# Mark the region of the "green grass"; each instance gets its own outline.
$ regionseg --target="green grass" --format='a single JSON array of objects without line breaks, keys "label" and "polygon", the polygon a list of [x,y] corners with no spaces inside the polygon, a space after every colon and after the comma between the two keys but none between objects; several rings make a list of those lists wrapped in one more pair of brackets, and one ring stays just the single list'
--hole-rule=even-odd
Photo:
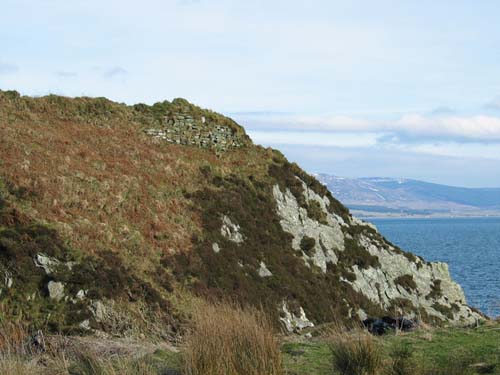
[{"label": "green grass", "polygon": [[[417,363],[426,367],[433,365],[443,368],[448,365],[450,361],[460,357],[472,358],[472,364],[481,362],[498,365],[494,374],[500,374],[500,324],[483,326],[473,329],[451,328],[443,328],[427,331],[419,331],[407,334],[388,335],[378,339],[384,353],[386,361],[392,348],[405,345],[410,345]],[[335,374],[332,369],[332,355],[325,341],[318,339],[308,343],[300,342],[285,343],[282,348],[285,358],[285,364],[289,374],[298,375],[330,375]]]}]

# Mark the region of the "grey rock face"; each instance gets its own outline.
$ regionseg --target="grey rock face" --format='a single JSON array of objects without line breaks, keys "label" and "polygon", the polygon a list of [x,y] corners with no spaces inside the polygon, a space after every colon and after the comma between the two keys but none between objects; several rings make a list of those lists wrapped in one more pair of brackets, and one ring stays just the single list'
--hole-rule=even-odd
[{"label": "grey rock face", "polygon": [[[344,237],[341,227],[341,223],[338,218],[326,211],[326,207],[329,203],[309,189],[303,184],[307,200],[316,200],[325,212],[328,224],[326,225],[318,222],[308,217],[307,212],[304,208],[300,207],[296,199],[288,188],[284,194],[276,184],[273,189],[273,194],[277,204],[278,213],[281,219],[280,223],[283,229],[287,232],[293,235],[292,247],[299,252],[307,265],[311,263],[320,268],[324,274],[327,269],[327,263],[337,264],[338,258],[335,252],[344,250]],[[305,236],[315,239],[315,243],[313,251],[311,255],[307,255],[300,247],[300,243]]]},{"label": "grey rock face", "polygon": [[62,300],[65,296],[64,291],[64,284],[60,282],[49,281],[48,285],[47,283],[47,288],[49,293],[49,297],[54,300],[58,302]]},{"label": "grey rock face", "polygon": [[[293,235],[292,248],[298,252],[306,264],[319,267],[323,273],[327,272],[327,263],[338,264],[338,255],[345,250],[346,235],[352,240],[351,236],[342,230],[352,225],[359,229],[367,228],[356,238],[357,244],[379,260],[379,266],[362,269],[355,265],[346,270],[355,275],[354,280],[339,279],[348,284],[355,290],[386,311],[416,318],[420,311],[445,321],[469,324],[484,319],[467,305],[462,288],[451,279],[446,263],[428,263],[416,257],[406,256],[385,241],[377,232],[375,226],[350,216],[348,223],[341,218],[328,212],[327,208],[331,203],[327,197],[322,197],[303,184],[304,197],[307,202],[314,200],[318,203],[326,218],[326,225],[308,217],[306,209],[300,207],[295,197],[288,188],[284,193],[277,184],[273,187],[273,193],[282,229]],[[306,236],[315,239],[314,249],[306,255],[300,246],[301,241]],[[352,307],[351,317],[353,313],[361,319],[366,317],[365,311]],[[410,287],[401,284],[401,280],[413,280]],[[439,285],[439,293],[432,292],[435,285]],[[408,301],[402,306],[397,305],[402,301]]]},{"label": "grey rock face", "polygon": [[100,301],[94,301],[90,307],[90,309],[94,317],[97,322],[104,322],[108,314],[106,306]]}]

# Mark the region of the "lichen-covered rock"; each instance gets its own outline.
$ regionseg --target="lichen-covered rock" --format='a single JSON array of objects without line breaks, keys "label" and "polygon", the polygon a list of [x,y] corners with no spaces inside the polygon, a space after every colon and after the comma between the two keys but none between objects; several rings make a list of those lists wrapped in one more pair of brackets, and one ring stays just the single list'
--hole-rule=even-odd
[{"label": "lichen-covered rock", "polygon": [[43,268],[43,269],[47,275],[51,275],[56,269],[60,264],[60,263],[57,259],[49,257],[44,254],[39,253],[35,256],[34,261],[36,266],[39,267]]},{"label": "lichen-covered rock", "polygon": [[225,237],[231,241],[239,244],[243,242],[244,240],[243,236],[240,232],[240,226],[237,224],[232,222],[230,218],[228,216],[224,215],[222,218],[221,234]]},{"label": "lichen-covered rock", "polygon": [[60,282],[49,281],[47,285],[47,289],[49,294],[49,297],[57,302],[61,301],[65,296],[64,291],[64,284]]},{"label": "lichen-covered rock", "polygon": [[212,248],[214,252],[215,253],[219,253],[221,249],[220,250],[220,245],[219,247],[218,243],[214,243],[212,244]]},{"label": "lichen-covered rock", "polygon": [[[296,199],[289,189],[283,193],[277,184],[273,189],[273,194],[276,200],[277,209],[280,217],[283,229],[293,235],[292,247],[299,252],[307,264],[311,263],[320,268],[322,272],[326,272],[328,263],[336,264],[339,261],[335,251],[344,251],[344,236],[338,218],[327,212],[325,207],[327,202],[305,186],[306,198],[320,202],[322,209],[326,212],[327,224],[323,224],[310,218],[305,208],[300,207]],[[306,236],[315,240],[314,248],[307,255],[301,248],[301,242]]]},{"label": "lichen-covered rock", "polygon": [[290,312],[289,308],[286,302],[283,302],[281,306],[281,314],[280,319],[284,326],[286,330],[290,333],[294,332],[298,333],[304,329],[314,327],[314,323],[308,319],[304,310],[301,306],[299,309],[298,314],[293,314],[295,313]]},{"label": "lichen-covered rock", "polygon": [[[293,235],[292,246],[295,250],[302,252],[302,257],[306,263],[310,261],[326,274],[328,263],[337,264],[351,274],[349,278],[341,277],[341,280],[363,295],[384,311],[432,321],[450,321],[470,324],[482,319],[482,316],[474,311],[467,305],[462,288],[451,279],[446,263],[428,263],[419,258],[404,252],[387,243],[373,225],[364,222],[354,217],[350,217],[347,223],[342,219],[328,211],[329,201],[328,197],[319,195],[310,189],[302,180],[304,201],[316,200],[323,213],[327,223],[321,223],[308,216],[308,211],[300,205],[296,196],[289,190],[282,192],[278,185],[274,186],[273,193],[283,229]],[[355,245],[356,251],[360,249],[377,260],[373,265],[343,264],[338,257],[347,257],[355,249],[347,249],[344,242],[348,240]],[[314,239],[314,251],[307,254],[301,248],[301,242],[305,237]],[[362,309],[358,309],[358,317],[366,319],[367,315]]]}]

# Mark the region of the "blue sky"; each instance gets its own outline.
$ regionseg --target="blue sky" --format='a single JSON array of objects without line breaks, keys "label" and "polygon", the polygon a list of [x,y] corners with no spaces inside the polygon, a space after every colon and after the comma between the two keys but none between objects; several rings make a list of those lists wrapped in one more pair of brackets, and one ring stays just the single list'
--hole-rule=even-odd
[{"label": "blue sky", "polygon": [[500,27],[498,23],[500,2],[491,0],[390,1],[280,0],[255,1],[221,0],[144,0],[140,2],[124,0],[2,0],[0,16],[0,88],[17,90],[28,95],[61,94],[71,96],[104,96],[125,103],[152,102],[180,97],[231,116],[244,125],[256,142],[278,148],[311,172],[323,172],[346,176],[387,176],[412,178],[464,186],[500,186]]}]

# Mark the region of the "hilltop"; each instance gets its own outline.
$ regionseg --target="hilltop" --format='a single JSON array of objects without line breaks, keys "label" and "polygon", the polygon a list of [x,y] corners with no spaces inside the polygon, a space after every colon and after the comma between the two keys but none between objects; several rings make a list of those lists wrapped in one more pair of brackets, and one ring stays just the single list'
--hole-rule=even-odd
[{"label": "hilltop", "polygon": [[189,302],[197,298],[236,301],[244,305],[263,307],[277,327],[296,333],[331,321],[354,322],[370,317],[405,315],[433,324],[473,324],[485,317],[467,305],[462,289],[451,279],[446,264],[428,262],[391,244],[371,225],[356,218],[316,179],[288,160],[277,150],[254,145],[241,126],[228,118],[180,99],[153,104],[124,105],[103,98],[23,97],[12,91],[0,92],[0,312],[3,319],[17,317],[45,330],[73,333],[105,332],[119,335],[148,334],[174,338],[189,315]]},{"label": "hilltop", "polygon": [[336,197],[356,214],[365,217],[376,216],[500,216],[500,188],[468,188],[449,186],[408,179],[383,178],[379,177],[367,178],[347,178],[324,174],[317,174],[316,177],[329,188]]}]

